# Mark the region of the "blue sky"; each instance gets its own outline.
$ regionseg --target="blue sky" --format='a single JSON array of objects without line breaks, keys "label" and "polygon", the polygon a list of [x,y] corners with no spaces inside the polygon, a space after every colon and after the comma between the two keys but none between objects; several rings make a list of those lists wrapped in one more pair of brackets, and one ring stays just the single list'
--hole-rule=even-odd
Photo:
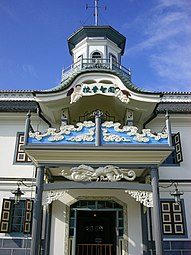
[{"label": "blue sky", "polygon": [[[72,0],[68,1],[62,0],[0,0],[0,89],[4,90],[43,89],[49,89],[59,84],[61,77],[61,69],[70,65],[72,61],[68,51],[67,38],[82,25],[90,25],[94,24],[93,8],[85,9],[86,3],[90,6],[94,6],[94,0]],[[191,0],[122,0],[118,1],[114,0],[99,0],[99,6],[107,6],[107,11],[102,8],[99,9],[100,16],[99,21],[100,25],[110,25],[124,35],[127,39],[126,49],[121,63],[126,67],[130,67],[132,71],[132,81],[141,88],[153,91],[191,91]]]}]

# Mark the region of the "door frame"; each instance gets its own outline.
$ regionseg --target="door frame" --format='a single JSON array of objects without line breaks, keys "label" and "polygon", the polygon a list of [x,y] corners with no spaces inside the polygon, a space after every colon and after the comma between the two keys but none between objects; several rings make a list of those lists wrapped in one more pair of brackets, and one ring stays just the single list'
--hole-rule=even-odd
[{"label": "door frame", "polygon": [[[76,227],[76,237],[78,236],[80,229],[77,228],[82,224],[79,224],[79,220],[82,220],[83,224],[84,222],[84,227],[86,224],[90,224],[93,226],[99,222],[100,220],[100,218],[102,222],[105,221],[105,222],[108,221],[108,217],[113,223],[113,224],[110,230],[112,230],[112,235],[111,235],[109,239],[111,239],[111,236],[114,237],[113,244],[114,245],[116,245],[118,242],[119,237],[117,229],[118,226],[117,221],[118,223],[119,213],[116,211],[123,211],[119,209],[95,209],[83,208],[82,210],[78,210],[81,208],[78,208],[73,210],[77,211],[76,212],[75,229]],[[80,239],[76,238],[76,247],[79,243],[80,245],[79,240]],[[106,236],[104,232],[104,237],[108,236],[110,231],[106,234]],[[97,244],[92,240],[91,244]],[[106,226],[112,225],[108,223]],[[106,231],[107,233],[107,230],[103,230]],[[88,242],[85,243],[88,244]],[[84,216],[83,214],[84,211]]]},{"label": "door frame", "polygon": [[[123,207],[123,230],[124,228],[123,238],[119,238],[119,234],[117,232],[116,235],[116,255],[120,254],[124,255],[128,255],[128,232],[127,221],[128,223],[127,214],[127,204],[126,204],[120,200],[115,197],[96,197],[80,196],[75,199],[71,201],[67,204],[67,220],[68,224],[66,224],[65,231],[65,233],[68,233],[66,236],[65,241],[65,247],[66,247],[65,251],[65,255],[76,255],[76,220],[77,210],[92,210],[88,208],[76,208],[75,213],[75,223],[74,236],[72,237],[69,236],[69,230],[70,212],[70,206],[77,202],[81,200],[90,200],[94,201],[98,200],[111,201],[111,200],[117,203]],[[106,210],[120,211],[113,208],[111,209],[105,209]],[[117,223],[118,221],[116,218],[116,233],[118,229]],[[117,218],[117,214],[116,212],[116,216]],[[104,209],[100,209],[103,210],[105,210]]]}]

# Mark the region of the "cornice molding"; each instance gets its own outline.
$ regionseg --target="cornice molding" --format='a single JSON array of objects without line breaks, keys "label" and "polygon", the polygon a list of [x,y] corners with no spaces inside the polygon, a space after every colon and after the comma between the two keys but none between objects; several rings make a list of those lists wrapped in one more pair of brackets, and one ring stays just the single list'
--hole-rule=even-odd
[{"label": "cornice molding", "polygon": [[191,104],[191,95],[187,95],[183,94],[182,95],[178,94],[180,95],[163,95],[161,99],[161,102],[171,103],[174,102],[181,102],[179,103],[184,102],[190,102]]},{"label": "cornice molding", "polygon": [[12,91],[8,92],[9,91],[5,92],[0,92],[0,101],[35,101],[35,97],[33,96],[32,92],[10,92]]}]

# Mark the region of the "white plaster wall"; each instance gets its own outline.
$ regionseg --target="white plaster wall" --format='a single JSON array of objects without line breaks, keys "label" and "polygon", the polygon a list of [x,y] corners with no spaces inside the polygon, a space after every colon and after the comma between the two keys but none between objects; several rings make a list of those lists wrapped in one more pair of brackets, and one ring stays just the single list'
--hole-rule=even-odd
[{"label": "white plaster wall", "polygon": [[[190,155],[191,134],[190,136],[191,128],[191,116],[189,115],[185,115],[181,114],[183,115],[170,115],[172,133],[175,133],[180,132],[181,141],[181,145],[183,154],[183,162],[179,164],[181,165],[179,166],[168,166],[170,167],[165,166],[165,167],[162,166],[158,169],[160,169],[160,179],[168,179],[166,180],[175,179],[191,179],[190,162]],[[152,121],[147,127],[151,128],[152,131],[161,131],[164,126],[165,126],[165,117],[164,115],[160,115],[160,116]]]},{"label": "white plaster wall", "polygon": [[84,59],[85,58],[88,58],[87,53],[87,43],[85,43],[79,47],[74,49],[73,52],[74,59],[74,63],[78,61],[79,60],[78,57],[82,55]]},{"label": "white plaster wall", "polygon": [[[191,156],[190,148],[191,142],[191,115],[187,114],[188,115],[182,114],[171,114],[170,117],[172,133],[177,134],[175,133],[180,132],[182,152],[183,154],[183,162],[180,163],[180,166],[163,166],[159,167],[159,178],[163,180],[169,181],[169,183],[161,183],[160,187],[161,186],[167,186],[170,182],[170,180],[180,180],[185,181],[182,183],[178,182],[178,189],[182,192],[184,192],[184,195],[180,197],[184,200],[186,219],[187,230],[188,236],[185,240],[191,239],[191,217],[190,219],[191,211],[190,199],[191,197],[191,182],[190,184],[191,176],[190,158]],[[149,124],[146,126],[155,131],[162,130],[165,124],[165,115],[160,115],[156,118]],[[172,199],[170,192],[174,191],[174,186],[167,188],[160,188],[160,197],[165,198]]]},{"label": "white plaster wall", "polygon": [[[24,132],[25,128],[25,126],[26,114],[22,114],[14,113],[16,114],[12,114],[0,115],[0,145],[1,159],[0,174],[0,178],[6,178],[4,177],[13,178],[31,178],[33,175],[34,170],[34,166],[31,164],[14,164],[14,160],[16,144],[17,133],[20,132]],[[46,125],[39,118],[38,122],[36,119],[32,120],[33,127],[35,130],[40,129],[44,130],[46,129]]]},{"label": "white plaster wall", "polygon": [[97,51],[98,51],[102,52],[103,56],[103,58],[109,58],[109,53],[110,53],[116,56],[117,60],[118,61],[119,61],[118,56],[119,53],[120,55],[121,49],[116,46],[112,41],[104,39],[94,38],[86,38],[79,43],[78,43],[72,51],[73,52],[73,56],[74,62],[78,61],[78,57],[82,55],[83,55],[83,58],[91,58],[91,56],[92,52]]},{"label": "white plaster wall", "polygon": [[103,54],[103,58],[106,58],[105,47],[106,46],[98,45],[89,45],[89,58],[91,58],[92,53],[96,51],[98,51],[102,53]]},{"label": "white plaster wall", "polygon": [[0,148],[2,160],[2,162],[0,170],[0,177],[9,177],[16,178],[20,177],[24,178],[31,177],[32,175],[33,167],[32,165],[20,164],[14,165],[13,162],[14,162],[15,148],[16,142],[17,132],[23,132],[24,130],[24,125],[17,123],[16,125],[14,124],[15,123],[7,125],[6,123],[0,125]]},{"label": "white plaster wall", "polygon": [[120,52],[118,52],[114,49],[108,46],[108,54],[107,58],[109,58],[110,54],[113,54],[116,58],[118,63],[119,63],[118,54]]},{"label": "white plaster wall", "polygon": [[64,247],[64,237],[68,238],[67,237],[67,233],[64,233],[64,225],[68,223],[66,223],[64,211],[65,209],[64,203],[69,204],[75,202],[75,198],[83,196],[98,199],[101,197],[110,197],[108,198],[114,197],[120,200],[127,205],[127,220],[128,236],[123,237],[128,241],[129,251],[128,255],[139,255],[143,254],[142,249],[142,240],[141,219],[140,204],[137,202],[129,195],[123,191],[117,190],[114,191],[110,190],[70,190],[58,201],[53,202],[52,220],[51,231],[51,250],[50,254],[55,255],[59,254],[60,255],[64,255],[65,248]]},{"label": "white plaster wall", "polygon": [[52,211],[51,231],[50,248],[50,254],[53,255],[61,255],[65,254],[65,239],[66,235],[65,230],[65,224],[68,224],[65,220],[66,207],[65,204],[58,200],[58,201],[53,202]]},{"label": "white plaster wall", "polygon": [[186,225],[187,230],[188,238],[189,239],[191,240],[191,222],[190,218],[191,212],[191,205],[190,201],[191,195],[191,185],[190,185],[186,187],[184,187],[180,186],[181,191],[184,191],[184,195],[181,197],[184,199],[184,203],[186,215],[186,223],[187,227]]},{"label": "white plaster wall", "polygon": [[[17,190],[17,181],[27,178],[32,179],[30,178],[35,178],[35,167],[31,164],[14,164],[15,148],[16,148],[17,132],[24,132],[25,129],[26,113],[0,113],[0,153],[1,157],[0,162],[1,162],[0,167],[0,211],[2,207],[2,203],[4,198],[11,199],[15,198],[11,191]],[[34,198],[35,192],[35,187],[27,187],[21,184],[21,189],[24,193],[21,198]],[[45,129],[46,126],[42,120],[38,118],[33,112],[31,117],[34,130],[35,129]],[[0,232],[0,236],[8,235]],[[30,186],[33,183],[24,182]]]}]

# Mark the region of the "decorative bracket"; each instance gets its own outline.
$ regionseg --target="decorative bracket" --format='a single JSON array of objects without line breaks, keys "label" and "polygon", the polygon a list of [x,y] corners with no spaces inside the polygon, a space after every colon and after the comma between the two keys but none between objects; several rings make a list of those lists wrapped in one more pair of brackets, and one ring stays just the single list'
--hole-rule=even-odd
[{"label": "decorative bracket", "polygon": [[54,191],[44,191],[43,194],[42,205],[46,205],[50,204],[54,201],[57,200],[62,197],[67,193],[67,190],[61,191],[56,190]]},{"label": "decorative bracket", "polygon": [[137,201],[141,203],[146,207],[153,207],[153,194],[152,192],[142,191],[134,191],[128,190],[130,191],[125,191],[129,193],[131,197],[135,198],[136,200]]}]

